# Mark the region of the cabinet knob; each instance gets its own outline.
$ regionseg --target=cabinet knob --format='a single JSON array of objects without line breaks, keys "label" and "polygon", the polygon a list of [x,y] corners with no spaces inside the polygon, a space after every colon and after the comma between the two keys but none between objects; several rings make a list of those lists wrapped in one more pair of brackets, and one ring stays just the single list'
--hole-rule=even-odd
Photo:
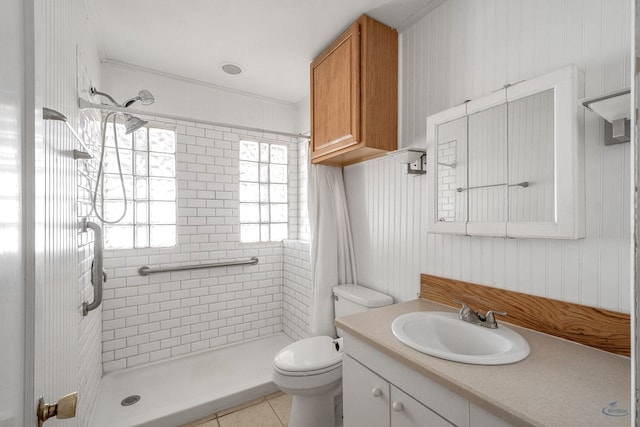
[{"label": "cabinet knob", "polygon": [[399,412],[403,411],[403,404],[400,402],[394,402],[392,405],[392,407],[395,412]]},{"label": "cabinet knob", "polygon": [[372,389],[372,396],[375,397],[380,397],[382,394],[382,390],[380,388],[376,387]]}]

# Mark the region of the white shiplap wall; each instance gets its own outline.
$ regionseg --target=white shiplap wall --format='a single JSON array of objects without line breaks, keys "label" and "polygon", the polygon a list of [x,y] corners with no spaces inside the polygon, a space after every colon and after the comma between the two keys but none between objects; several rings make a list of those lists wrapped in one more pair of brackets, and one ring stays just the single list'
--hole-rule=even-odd
[{"label": "white shiplap wall", "polygon": [[[43,143],[36,142],[35,228],[36,322],[36,364],[35,369],[36,393],[40,393],[49,401],[54,401],[66,394],[78,390],[78,325],[82,318],[78,283],[75,197],[76,183],[76,164],[69,154],[75,146],[74,138],[61,122],[43,121]],[[75,101],[75,50],[69,29],[72,23],[73,0],[64,0],[55,2],[39,1],[35,3],[36,24],[41,32],[44,45],[36,45],[36,74],[42,78],[42,87],[36,87],[36,95],[42,97],[42,105],[59,111],[66,115],[71,123],[75,123],[76,112]],[[77,426],[77,419],[59,421],[60,426]],[[85,408],[81,400],[79,413]]]},{"label": "white shiplap wall", "polygon": [[[415,178],[402,174],[400,165],[391,159],[382,158],[344,168],[360,280],[363,284],[386,292],[401,300],[414,298],[419,289],[419,273],[424,272],[599,307],[628,312],[630,279],[630,148],[629,144],[604,147],[602,136],[602,121],[590,113],[585,113],[586,239],[577,240],[509,239],[426,234],[425,208],[430,199],[426,194],[425,177]],[[425,124],[427,116],[470,99],[478,98],[504,85],[544,74],[568,64],[575,64],[585,72],[585,97],[630,86],[630,3],[623,0],[449,0],[401,34],[401,146],[425,145]]]}]

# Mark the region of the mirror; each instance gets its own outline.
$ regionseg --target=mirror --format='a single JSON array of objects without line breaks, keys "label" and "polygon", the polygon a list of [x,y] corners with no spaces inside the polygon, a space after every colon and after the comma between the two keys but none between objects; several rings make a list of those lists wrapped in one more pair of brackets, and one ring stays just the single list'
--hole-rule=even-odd
[{"label": "mirror", "polygon": [[466,221],[467,199],[464,189],[467,185],[466,178],[467,152],[467,121],[465,116],[437,126],[437,217],[439,222],[453,222]]},{"label": "mirror", "polygon": [[554,152],[554,92],[552,88],[543,92],[513,101],[508,104],[508,118],[509,140],[508,158],[509,172],[509,213],[508,217],[510,222],[555,222]]},{"label": "mirror", "polygon": [[468,156],[469,160],[467,189],[469,209],[468,222],[506,222],[508,218],[507,213],[507,122],[506,118],[507,104],[503,104],[472,114],[468,116]]}]

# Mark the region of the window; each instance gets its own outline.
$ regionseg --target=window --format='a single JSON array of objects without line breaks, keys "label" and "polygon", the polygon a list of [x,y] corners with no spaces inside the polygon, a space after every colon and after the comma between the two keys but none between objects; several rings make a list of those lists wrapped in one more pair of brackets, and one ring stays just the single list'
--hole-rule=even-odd
[{"label": "window", "polygon": [[288,151],[286,145],[241,140],[239,156],[239,196],[240,238],[241,242],[255,242],[280,241],[288,237],[288,206],[287,202],[288,182],[288,171],[287,167]]},{"label": "window", "polygon": [[[176,164],[175,160],[176,136],[173,130],[150,126],[141,128],[130,135],[126,135],[124,125],[117,123],[116,128],[121,166],[127,195],[127,212],[124,218],[116,224],[104,224],[105,249],[148,248],[146,247],[167,247],[176,245]],[[122,214],[124,202],[118,170],[115,145],[113,135],[113,126],[108,125],[105,140],[104,174],[102,182],[103,208],[102,216],[107,219],[116,219]]]}]

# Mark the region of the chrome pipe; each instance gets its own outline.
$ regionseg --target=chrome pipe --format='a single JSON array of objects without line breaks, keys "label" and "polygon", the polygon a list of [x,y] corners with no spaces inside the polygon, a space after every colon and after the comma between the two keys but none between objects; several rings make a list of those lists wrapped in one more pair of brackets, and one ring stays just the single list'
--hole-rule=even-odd
[{"label": "chrome pipe", "polygon": [[103,271],[103,235],[101,227],[99,225],[84,218],[81,223],[81,229],[83,233],[90,229],[94,232],[94,259],[92,265],[91,281],[94,287],[94,298],[91,303],[83,302],[83,316],[87,316],[88,312],[93,310],[99,307],[102,301],[103,285],[103,279],[106,280],[106,276]]}]

